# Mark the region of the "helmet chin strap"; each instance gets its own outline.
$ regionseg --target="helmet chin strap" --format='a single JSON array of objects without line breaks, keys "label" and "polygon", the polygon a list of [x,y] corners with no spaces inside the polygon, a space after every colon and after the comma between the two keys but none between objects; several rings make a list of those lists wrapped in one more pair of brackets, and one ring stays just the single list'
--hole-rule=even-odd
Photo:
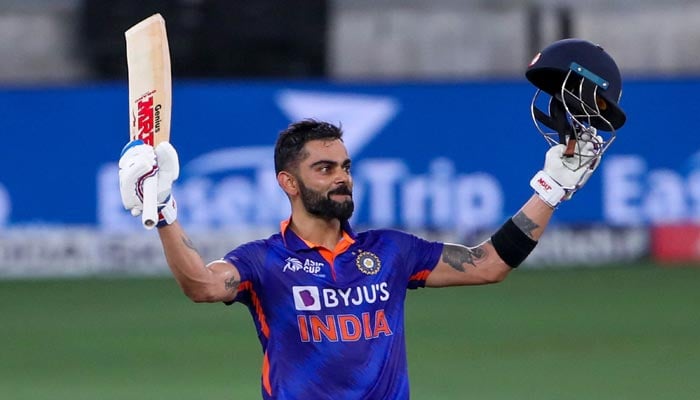
[{"label": "helmet chin strap", "polygon": [[575,131],[576,129],[570,122],[566,108],[560,100],[552,96],[549,100],[549,114],[545,113],[536,106],[533,99],[532,107],[533,118],[540,122],[545,126],[557,133],[559,137],[558,143],[567,145],[564,153],[564,157],[573,157],[576,149],[576,140],[578,136]]},{"label": "helmet chin strap", "polygon": [[534,100],[532,106],[533,117],[538,121],[554,131],[558,133],[558,143],[567,145],[567,151],[563,154],[568,157],[573,156],[573,151],[568,155],[569,145],[573,139],[575,142],[574,128],[569,121],[566,108],[560,100],[554,97],[551,97],[549,103],[549,114],[543,112],[534,105]]}]

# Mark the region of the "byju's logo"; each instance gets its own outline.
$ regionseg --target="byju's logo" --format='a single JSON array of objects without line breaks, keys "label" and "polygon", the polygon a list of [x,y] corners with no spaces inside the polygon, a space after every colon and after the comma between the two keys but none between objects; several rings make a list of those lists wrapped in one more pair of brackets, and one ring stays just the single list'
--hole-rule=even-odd
[{"label": "byju's logo", "polygon": [[321,309],[321,304],[318,287],[312,286],[292,286],[295,306],[295,310],[308,311],[317,311]]}]

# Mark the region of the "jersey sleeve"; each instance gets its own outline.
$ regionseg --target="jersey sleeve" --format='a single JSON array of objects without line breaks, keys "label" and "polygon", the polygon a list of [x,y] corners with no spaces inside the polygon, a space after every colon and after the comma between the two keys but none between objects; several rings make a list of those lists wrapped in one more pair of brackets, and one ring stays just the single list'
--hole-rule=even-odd
[{"label": "jersey sleeve", "polygon": [[226,302],[227,305],[235,302],[239,302],[247,305],[250,301],[250,288],[257,287],[259,282],[259,274],[261,266],[264,262],[265,252],[262,248],[261,244],[257,242],[252,242],[240,246],[226,254],[223,259],[236,267],[241,277],[238,293],[235,299],[230,302]]},{"label": "jersey sleeve", "polygon": [[398,232],[397,242],[399,243],[400,253],[404,255],[404,263],[408,277],[407,288],[414,289],[425,286],[425,282],[428,276],[437,265],[443,250],[443,243],[430,241],[424,239],[408,233]]}]

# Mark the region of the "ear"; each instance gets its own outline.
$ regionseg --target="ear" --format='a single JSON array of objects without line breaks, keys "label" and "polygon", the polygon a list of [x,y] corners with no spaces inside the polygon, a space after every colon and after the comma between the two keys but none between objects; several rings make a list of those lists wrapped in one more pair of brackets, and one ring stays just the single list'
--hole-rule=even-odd
[{"label": "ear", "polygon": [[277,180],[279,185],[285,193],[289,196],[296,196],[299,192],[297,181],[293,175],[286,171],[280,171],[277,175]]}]

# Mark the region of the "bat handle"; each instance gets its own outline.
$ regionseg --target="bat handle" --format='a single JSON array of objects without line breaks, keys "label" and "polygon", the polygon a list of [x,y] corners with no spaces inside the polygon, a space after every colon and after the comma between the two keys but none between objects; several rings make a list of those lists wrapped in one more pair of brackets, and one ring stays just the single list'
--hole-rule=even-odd
[{"label": "bat handle", "polygon": [[143,185],[143,201],[142,222],[144,227],[149,230],[156,226],[158,220],[157,197],[157,180],[155,176],[144,179]]},{"label": "bat handle", "polygon": [[568,141],[566,149],[563,153],[565,157],[572,157],[575,155],[576,147],[576,139],[572,137],[568,140]]}]

